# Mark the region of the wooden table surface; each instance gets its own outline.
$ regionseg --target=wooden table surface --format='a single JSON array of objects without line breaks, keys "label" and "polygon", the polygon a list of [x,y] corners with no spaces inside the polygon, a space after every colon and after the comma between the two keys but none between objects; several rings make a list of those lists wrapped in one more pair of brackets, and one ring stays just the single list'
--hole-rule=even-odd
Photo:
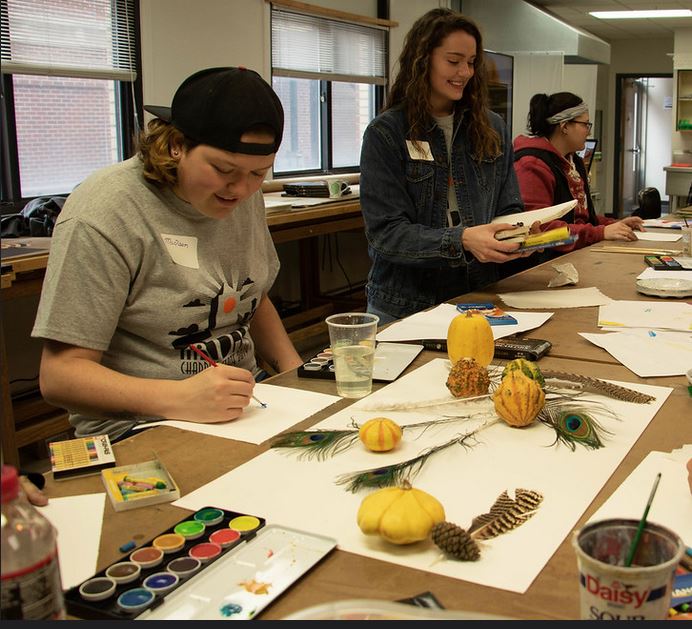
[{"label": "wooden table surface", "polygon": [[[368,598],[392,601],[431,591],[447,609],[527,619],[577,619],[579,614],[577,565],[569,534],[525,594],[518,594],[384,562],[339,550],[335,551],[281,596],[258,617],[265,619],[279,619],[311,606],[350,599]],[[557,310],[549,323],[528,334],[553,341],[552,353],[540,360],[541,367],[621,381],[674,387],[672,394],[576,524],[575,529],[580,527],[629,475],[651,450],[670,451],[692,441],[692,431],[689,427],[692,405],[684,377],[641,379],[597,348],[579,337],[576,331],[596,331],[596,308]],[[181,494],[185,495],[265,451],[268,444],[256,445],[219,438],[169,427],[155,427],[114,445],[119,464],[128,464],[159,457],[180,485]],[[121,558],[118,547],[131,539],[141,545],[184,518],[189,512],[166,503],[119,513],[106,501],[97,570]],[[634,289],[634,279],[643,269],[642,256],[585,251],[574,252],[560,261],[571,261],[580,272],[580,286],[596,286],[613,299],[643,299]],[[554,272],[548,264],[502,281],[492,288],[503,291],[544,289]],[[48,478],[47,493],[52,497],[103,491],[99,476],[58,482]],[[295,371],[272,377],[267,383],[335,394],[335,384],[331,381],[298,378]],[[335,405],[298,424],[295,429],[307,428],[351,403],[342,399]],[[408,372],[441,354],[424,350],[409,367]],[[484,291],[465,296],[464,301],[480,299],[495,300],[495,292]]]},{"label": "wooden table surface", "polygon": [[[615,300],[648,301],[659,299],[636,292],[635,284],[638,275],[647,268],[642,254],[603,252],[604,242],[563,255],[557,260],[540,265],[507,278],[478,291],[462,296],[453,302],[485,302],[492,301],[504,305],[503,301],[496,299],[496,294],[521,291],[547,290],[549,281],[558,274],[552,264],[572,263],[578,272],[579,280],[577,286],[566,286],[565,289],[596,287],[605,295]],[[537,309],[536,312],[551,311],[554,315],[540,328],[523,333],[518,336],[545,339],[552,341],[551,356],[615,364],[621,364],[605,350],[591,343],[579,335],[579,332],[592,333],[601,331],[597,324],[599,307],[590,307],[555,309]],[[631,250],[648,249],[659,244],[665,249],[680,248],[680,243],[641,241],[628,243],[618,243],[617,246]],[[685,300],[670,299],[665,301],[680,302]]]},{"label": "wooden table surface", "polygon": [[[578,579],[575,555],[570,545],[569,534],[525,594],[518,594],[383,562],[363,556],[336,550],[279,598],[259,616],[263,619],[279,619],[311,606],[342,600],[366,598],[394,601],[430,590],[447,609],[496,614],[524,619],[573,619],[578,617]],[[254,445],[166,427],[157,427],[145,431],[114,446],[119,464],[128,464],[159,457],[179,484],[183,496],[266,450],[268,444]],[[670,397],[575,526],[580,527],[622,482],[651,450],[669,451],[690,441],[689,429],[686,439],[679,421],[690,413],[691,402],[680,378],[639,379],[623,367],[596,363],[581,363],[580,373],[610,379],[676,387]],[[97,571],[124,557],[117,550],[121,544],[133,539],[139,547],[187,516],[189,511],[165,504],[116,513],[106,499]],[[65,481],[47,480],[47,494],[52,497],[103,491],[99,476]],[[268,382],[330,393],[336,392],[334,382],[298,378],[294,373],[279,375]],[[580,362],[546,357],[541,360],[541,367],[563,370],[575,370]],[[334,407],[315,415],[297,426],[305,429],[350,403],[344,399]],[[424,351],[408,369],[413,369],[440,354]]]}]

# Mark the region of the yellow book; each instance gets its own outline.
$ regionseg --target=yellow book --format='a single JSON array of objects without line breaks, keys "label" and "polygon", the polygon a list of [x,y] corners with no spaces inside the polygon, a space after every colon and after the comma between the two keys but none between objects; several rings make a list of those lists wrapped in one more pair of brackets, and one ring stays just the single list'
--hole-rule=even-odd
[{"label": "yellow book", "polygon": [[557,228],[535,234],[529,234],[523,242],[521,247],[533,247],[533,246],[549,244],[558,241],[564,241],[570,238],[569,228],[566,226]]}]

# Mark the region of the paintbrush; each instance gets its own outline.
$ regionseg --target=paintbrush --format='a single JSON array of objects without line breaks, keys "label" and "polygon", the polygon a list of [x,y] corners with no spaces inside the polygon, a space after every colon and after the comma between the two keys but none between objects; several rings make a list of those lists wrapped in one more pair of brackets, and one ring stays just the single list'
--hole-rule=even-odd
[{"label": "paintbrush", "polygon": [[661,473],[659,472],[656,477],[642,517],[639,522],[636,532],[629,549],[625,563],[625,567],[630,567],[635,555],[645,526],[649,511],[661,477]]},{"label": "paintbrush", "polygon": [[[187,347],[196,353],[207,362],[210,366],[216,367],[217,365],[216,361],[215,361],[205,353],[195,346],[193,344],[189,344]],[[253,399],[263,408],[267,408],[267,404],[258,399],[255,395],[251,395],[252,399]]]}]

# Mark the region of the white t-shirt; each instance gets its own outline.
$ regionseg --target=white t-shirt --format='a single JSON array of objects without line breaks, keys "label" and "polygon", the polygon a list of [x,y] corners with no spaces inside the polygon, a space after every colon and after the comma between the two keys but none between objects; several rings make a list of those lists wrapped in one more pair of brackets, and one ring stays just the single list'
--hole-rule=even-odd
[{"label": "white t-shirt", "polygon": [[[56,224],[39,308],[32,335],[103,352],[102,364],[123,374],[147,378],[184,379],[209,366],[187,346],[193,342],[216,361],[258,372],[248,325],[263,295],[268,292],[278,273],[279,261],[266,221],[261,191],[237,206],[229,217],[222,220],[208,218],[177,197],[170,188],[161,189],[144,181],[141,161],[136,157],[94,173],[70,194]],[[135,424],[150,418],[129,415],[87,416],[72,412],[70,419],[78,436],[108,433],[113,440]]]}]

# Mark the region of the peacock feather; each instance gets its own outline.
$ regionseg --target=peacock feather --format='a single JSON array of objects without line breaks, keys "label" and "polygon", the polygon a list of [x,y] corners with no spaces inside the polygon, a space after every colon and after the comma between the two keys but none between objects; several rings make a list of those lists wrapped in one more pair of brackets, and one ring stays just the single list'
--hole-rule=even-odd
[{"label": "peacock feather", "polygon": [[606,435],[612,434],[604,428],[591,414],[591,410],[596,408],[614,415],[608,408],[591,401],[588,406],[567,402],[561,399],[548,400],[537,418],[542,422],[552,428],[556,434],[556,438],[552,445],[562,442],[575,452],[577,443],[589,449],[597,449],[604,447],[603,440]]},{"label": "peacock feather", "polygon": [[[270,448],[294,448],[299,449],[299,458],[306,459],[316,459],[322,461],[332,457],[346,450],[359,440],[359,425],[352,419],[353,428],[340,430],[313,430],[288,432],[280,435],[270,444]],[[455,416],[449,416],[401,426],[402,431],[409,431],[422,428],[421,434],[432,427],[471,418],[471,414]]]},{"label": "peacock feather", "polygon": [[348,449],[359,438],[358,428],[342,430],[325,430],[297,431],[281,434],[270,444],[270,448],[299,448],[299,458],[325,460]]},{"label": "peacock feather", "polygon": [[376,488],[396,486],[402,484],[404,480],[411,480],[420,470],[432,455],[457,444],[469,448],[469,442],[482,430],[498,422],[498,418],[486,422],[474,430],[456,437],[442,444],[424,450],[415,457],[399,463],[387,466],[341,475],[336,480],[337,485],[346,485],[346,489],[354,493],[364,488]]}]

